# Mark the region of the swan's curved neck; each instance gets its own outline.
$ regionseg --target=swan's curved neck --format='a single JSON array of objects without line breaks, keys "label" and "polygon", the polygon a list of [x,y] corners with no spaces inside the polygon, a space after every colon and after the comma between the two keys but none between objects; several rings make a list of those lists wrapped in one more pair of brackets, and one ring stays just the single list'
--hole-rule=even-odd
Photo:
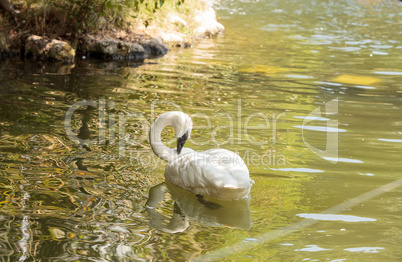
[{"label": "swan's curved neck", "polygon": [[172,125],[174,124],[172,118],[166,117],[158,117],[152,125],[150,131],[150,142],[153,152],[160,158],[165,161],[169,163],[171,162],[178,157],[177,151],[173,149],[171,149],[164,145],[162,141],[161,140],[161,133],[163,129],[167,126]]}]

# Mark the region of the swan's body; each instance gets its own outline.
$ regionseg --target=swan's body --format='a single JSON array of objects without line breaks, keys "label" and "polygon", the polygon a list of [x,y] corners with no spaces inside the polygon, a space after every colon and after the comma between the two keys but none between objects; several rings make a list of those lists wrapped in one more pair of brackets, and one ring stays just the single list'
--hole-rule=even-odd
[{"label": "swan's body", "polygon": [[[189,191],[196,195],[205,195],[225,200],[233,200],[247,197],[254,181],[250,179],[248,169],[241,157],[235,153],[231,151],[223,149],[213,149],[202,152],[196,152],[189,148],[183,148],[184,143],[190,135],[192,127],[192,122],[189,116],[181,112],[173,111],[162,114],[151,127],[150,134],[150,140],[153,151],[159,157],[169,163],[165,171],[165,177],[172,184]],[[171,125],[175,128],[177,139],[177,149],[169,149],[162,143],[160,135],[164,127]]]}]

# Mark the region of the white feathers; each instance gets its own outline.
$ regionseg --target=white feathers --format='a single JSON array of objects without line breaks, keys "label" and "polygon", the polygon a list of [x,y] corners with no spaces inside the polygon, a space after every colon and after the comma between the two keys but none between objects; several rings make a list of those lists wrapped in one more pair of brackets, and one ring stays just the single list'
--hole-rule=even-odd
[{"label": "white feathers", "polygon": [[223,149],[213,149],[202,152],[196,152],[188,148],[183,148],[179,156],[175,149],[168,149],[161,141],[160,135],[164,127],[172,124],[178,137],[187,132],[189,136],[192,128],[192,123],[189,116],[181,112],[172,111],[162,114],[151,127],[150,134],[150,142],[153,150],[156,155],[169,163],[165,171],[165,177],[171,183],[179,187],[186,189],[195,194],[205,195],[225,200],[229,200],[240,199],[248,196],[251,187],[254,181],[250,179],[248,169],[243,160],[235,153],[231,151]]},{"label": "white feathers", "polygon": [[230,184],[227,184],[223,186],[223,188],[228,189],[238,189],[238,187]]}]

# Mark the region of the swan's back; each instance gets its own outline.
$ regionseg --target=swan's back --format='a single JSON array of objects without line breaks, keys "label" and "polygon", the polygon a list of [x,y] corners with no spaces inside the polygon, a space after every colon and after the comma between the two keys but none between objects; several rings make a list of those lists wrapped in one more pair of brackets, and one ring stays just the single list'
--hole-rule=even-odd
[{"label": "swan's back", "polygon": [[195,194],[206,195],[225,200],[229,200],[240,199],[247,196],[253,183],[249,176],[249,172],[243,160],[236,153],[223,149],[212,149],[201,153],[191,152],[184,154],[168,165],[165,171],[165,178],[171,183],[177,186],[188,190]]}]

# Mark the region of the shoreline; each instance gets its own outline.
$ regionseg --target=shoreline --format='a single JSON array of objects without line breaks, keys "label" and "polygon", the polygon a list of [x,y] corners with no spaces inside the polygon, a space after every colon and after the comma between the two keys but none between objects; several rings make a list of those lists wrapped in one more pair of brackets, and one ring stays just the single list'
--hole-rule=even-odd
[{"label": "shoreline", "polygon": [[148,26],[140,23],[136,25],[134,30],[117,30],[114,28],[107,30],[97,30],[96,32],[83,34],[76,38],[68,39],[58,36],[54,37],[42,36],[35,34],[24,32],[19,28],[21,21],[14,17],[14,20],[17,25],[9,25],[5,28],[1,28],[0,33],[0,59],[4,60],[8,58],[20,56],[22,60],[47,61],[55,61],[69,64],[74,63],[77,56],[84,58],[88,57],[105,60],[121,60],[142,61],[148,58],[156,58],[164,56],[171,48],[190,48],[203,38],[217,35],[224,31],[224,26],[218,22],[213,7],[213,0],[200,1],[203,7],[192,11],[192,14],[182,14],[175,12],[168,13],[165,17],[162,24],[154,23]]}]

